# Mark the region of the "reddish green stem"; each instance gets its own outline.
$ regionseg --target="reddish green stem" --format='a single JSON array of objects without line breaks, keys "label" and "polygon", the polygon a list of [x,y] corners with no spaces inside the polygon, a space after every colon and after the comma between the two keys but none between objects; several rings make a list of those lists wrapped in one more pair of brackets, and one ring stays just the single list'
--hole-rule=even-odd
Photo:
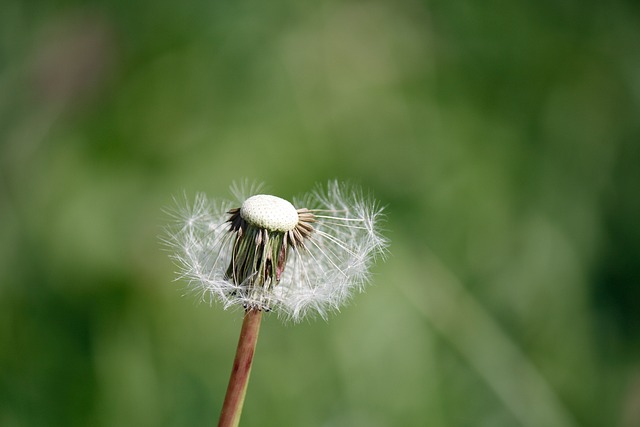
[{"label": "reddish green stem", "polygon": [[250,373],[261,321],[262,310],[250,309],[245,314],[230,379],[222,409],[219,422],[218,427],[238,427]]}]

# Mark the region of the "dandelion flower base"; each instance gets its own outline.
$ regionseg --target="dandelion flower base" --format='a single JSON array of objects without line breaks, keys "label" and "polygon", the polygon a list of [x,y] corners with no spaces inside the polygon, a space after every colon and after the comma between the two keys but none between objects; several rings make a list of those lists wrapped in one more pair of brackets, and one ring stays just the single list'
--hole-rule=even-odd
[{"label": "dandelion flower base", "polygon": [[298,223],[298,213],[292,204],[286,200],[275,196],[267,195],[256,195],[250,197],[243,202],[240,211],[240,216],[249,223],[257,227],[266,229],[272,231],[278,231],[285,232],[293,230]]}]

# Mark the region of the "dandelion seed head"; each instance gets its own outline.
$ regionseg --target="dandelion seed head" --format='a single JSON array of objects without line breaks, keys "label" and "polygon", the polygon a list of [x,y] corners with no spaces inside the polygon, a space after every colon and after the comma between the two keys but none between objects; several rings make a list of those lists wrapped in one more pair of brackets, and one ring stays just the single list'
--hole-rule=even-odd
[{"label": "dandelion seed head", "polygon": [[[331,312],[335,312],[357,292],[361,292],[369,281],[371,267],[378,257],[385,254],[387,242],[379,231],[382,218],[382,209],[372,198],[363,194],[358,188],[336,182],[331,182],[299,198],[293,199],[293,203],[279,197],[262,194],[239,194],[238,187],[231,188],[241,203],[207,199],[203,194],[197,195],[194,203],[179,207],[174,216],[176,221],[163,240],[172,248],[172,256],[179,267],[179,278],[187,280],[192,291],[206,300],[218,301],[225,309],[234,307],[253,308],[274,312],[282,318],[297,321],[309,316],[318,316],[326,320]],[[251,191],[260,189],[252,185]]]},{"label": "dandelion seed head", "polygon": [[269,230],[286,232],[294,229],[298,222],[298,213],[292,204],[286,200],[275,196],[261,194],[250,197],[243,202],[240,211],[241,217],[252,225]]}]

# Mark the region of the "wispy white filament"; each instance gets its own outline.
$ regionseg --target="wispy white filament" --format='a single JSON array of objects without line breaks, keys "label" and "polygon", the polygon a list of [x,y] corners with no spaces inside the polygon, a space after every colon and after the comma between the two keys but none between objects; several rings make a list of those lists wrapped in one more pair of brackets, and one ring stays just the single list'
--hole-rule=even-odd
[{"label": "wispy white filament", "polygon": [[229,232],[229,209],[240,206],[252,194],[235,194],[240,199],[234,202],[209,200],[204,194],[198,194],[193,205],[177,210],[177,226],[170,230],[167,240],[174,252],[173,256],[180,269],[180,277],[187,279],[192,289],[200,294],[203,299],[217,300],[225,307],[266,305],[280,316],[297,322],[309,315],[318,315],[326,319],[329,313],[337,310],[356,292],[361,290],[368,281],[370,268],[376,257],[384,253],[387,243],[378,230],[382,212],[378,204],[355,187],[331,181],[326,187],[319,187],[301,199],[294,199],[293,204],[296,209],[307,208],[315,215],[314,230],[302,247],[290,247],[287,263],[279,283],[269,290],[261,288],[247,292],[228,278],[226,273],[231,259],[234,234]]}]

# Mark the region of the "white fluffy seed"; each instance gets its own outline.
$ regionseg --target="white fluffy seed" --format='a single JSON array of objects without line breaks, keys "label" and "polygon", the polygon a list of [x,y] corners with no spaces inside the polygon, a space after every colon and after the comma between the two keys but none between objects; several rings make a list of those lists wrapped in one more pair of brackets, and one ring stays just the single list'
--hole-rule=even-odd
[{"label": "white fluffy seed", "polygon": [[243,219],[252,225],[272,231],[277,231],[286,232],[294,229],[298,222],[298,213],[292,204],[286,200],[272,195],[255,195],[245,200],[241,207],[240,214]]}]

